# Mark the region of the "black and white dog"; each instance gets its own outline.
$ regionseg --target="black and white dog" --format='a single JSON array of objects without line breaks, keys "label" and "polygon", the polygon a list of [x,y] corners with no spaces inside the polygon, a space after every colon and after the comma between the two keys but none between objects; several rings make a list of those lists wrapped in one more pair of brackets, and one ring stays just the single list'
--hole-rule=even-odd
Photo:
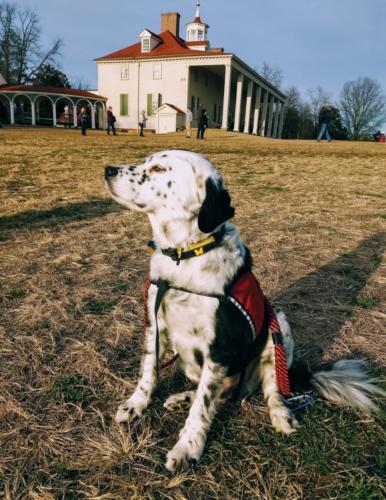
[{"label": "black and white dog", "polygon": [[[174,447],[167,455],[166,468],[172,472],[190,461],[198,461],[204,449],[207,433],[216,413],[218,402],[235,387],[242,398],[254,393],[261,383],[273,427],[278,431],[289,435],[296,430],[297,421],[285,405],[277,384],[272,336],[261,334],[261,340],[251,339],[250,329],[245,319],[230,303],[225,304],[216,297],[226,294],[241,274],[250,271],[251,262],[248,250],[240,238],[237,229],[227,221],[234,215],[229,194],[225,189],[222,178],[208,159],[199,154],[180,150],[170,150],[151,155],[139,166],[108,166],[105,170],[106,187],[112,198],[129,209],[146,213],[149,217],[156,249],[151,258],[150,276],[153,284],[161,280],[169,286],[159,305],[156,325],[155,302],[159,288],[154,284],[150,285],[148,301],[148,325],[140,379],[132,396],[118,408],[115,419],[120,423],[142,415],[148,406],[157,383],[157,364],[169,347],[179,355],[178,368],[198,386],[196,390],[170,396],[163,405],[169,410],[181,401],[191,401],[189,415]],[[368,412],[376,408],[372,398],[385,393],[370,382],[360,361],[344,360],[336,363],[331,371],[318,372],[310,375],[310,382],[314,389],[332,402],[349,405]],[[292,363],[294,346],[289,325],[283,312],[275,311],[281,329],[288,367]],[[184,258],[184,251],[190,258]]]}]

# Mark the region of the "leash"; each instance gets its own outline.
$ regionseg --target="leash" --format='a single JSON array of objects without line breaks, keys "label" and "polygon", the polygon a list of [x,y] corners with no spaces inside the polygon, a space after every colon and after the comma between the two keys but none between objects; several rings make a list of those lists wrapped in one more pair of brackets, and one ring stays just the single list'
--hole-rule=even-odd
[{"label": "leash", "polygon": [[[159,339],[158,316],[158,312],[163,298],[166,293],[170,288],[166,281],[162,280],[159,280],[160,283],[157,282],[155,283],[158,287],[155,304],[154,313],[155,311],[156,331],[156,340],[155,344],[156,350],[156,363],[157,379],[159,379],[159,371],[172,365],[177,359],[180,356],[177,354],[171,358],[171,359],[159,366],[159,359],[160,343]],[[147,307],[149,288],[152,283],[148,274],[145,282],[144,293],[143,320],[143,339],[145,340],[146,335],[146,331],[148,324],[148,316]]]},{"label": "leash", "polygon": [[266,308],[269,319],[269,330],[270,328],[274,346],[275,368],[276,372],[277,384],[280,392],[286,399],[292,395],[290,387],[288,369],[284,347],[282,334],[276,315],[270,302],[265,297]]}]

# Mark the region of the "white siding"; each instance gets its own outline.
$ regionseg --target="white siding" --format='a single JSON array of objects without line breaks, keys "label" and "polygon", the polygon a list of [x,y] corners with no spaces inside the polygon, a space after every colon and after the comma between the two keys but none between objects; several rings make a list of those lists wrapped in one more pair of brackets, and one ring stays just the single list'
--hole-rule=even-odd
[{"label": "white siding", "polygon": [[[129,62],[129,80],[121,80],[121,68],[125,61],[109,62],[98,62],[98,88],[100,95],[108,98],[107,106],[112,106],[114,114],[116,115],[118,128],[137,128],[138,120],[138,114],[143,110],[147,111],[147,94],[161,94],[163,103],[170,103],[183,110],[187,108],[188,65],[186,60],[142,60]],[[119,116],[120,106],[120,93],[129,95],[129,116],[123,117]],[[154,64],[162,64],[162,79],[153,79]],[[148,116],[147,128],[155,130],[155,116]],[[138,77],[140,84],[139,107],[138,104]],[[140,74],[137,73],[140,67]]]}]

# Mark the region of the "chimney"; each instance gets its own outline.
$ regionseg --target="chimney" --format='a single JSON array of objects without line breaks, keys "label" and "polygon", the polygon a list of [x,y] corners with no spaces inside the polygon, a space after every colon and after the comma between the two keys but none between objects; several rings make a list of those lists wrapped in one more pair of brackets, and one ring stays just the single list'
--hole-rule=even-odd
[{"label": "chimney", "polygon": [[180,19],[180,14],[176,12],[171,12],[169,13],[162,13],[161,16],[162,21],[161,30],[163,32],[167,30],[168,30],[176,36],[179,37]]}]

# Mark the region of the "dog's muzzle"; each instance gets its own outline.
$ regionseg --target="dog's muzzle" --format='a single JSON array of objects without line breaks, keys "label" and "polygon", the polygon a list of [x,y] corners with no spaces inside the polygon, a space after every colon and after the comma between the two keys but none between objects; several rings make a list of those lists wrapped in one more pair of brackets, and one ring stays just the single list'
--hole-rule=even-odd
[{"label": "dog's muzzle", "polygon": [[106,166],[105,169],[105,179],[107,180],[110,178],[117,176],[119,170],[117,167],[111,166]]}]

